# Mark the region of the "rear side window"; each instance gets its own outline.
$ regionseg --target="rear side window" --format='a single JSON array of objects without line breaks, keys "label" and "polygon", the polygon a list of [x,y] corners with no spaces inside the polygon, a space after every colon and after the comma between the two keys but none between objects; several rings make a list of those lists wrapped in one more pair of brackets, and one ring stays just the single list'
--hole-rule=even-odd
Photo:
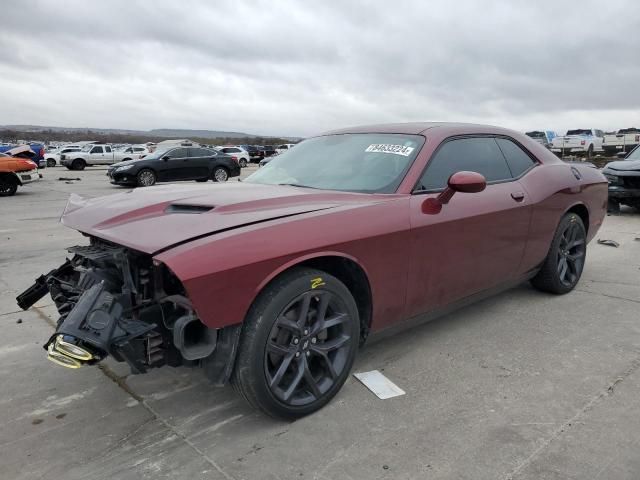
[{"label": "rear side window", "polygon": [[199,148],[191,148],[190,151],[190,156],[193,157],[206,157],[215,156],[216,154],[212,151],[207,149]]},{"label": "rear side window", "polygon": [[460,171],[473,171],[482,174],[488,182],[507,180],[512,178],[511,173],[503,156],[494,138],[488,137],[478,137],[474,138],[465,138],[450,140],[442,145],[429,162],[417,188],[419,190],[439,190],[445,188],[451,175]]},{"label": "rear side window", "polygon": [[107,147],[104,147],[106,152],[109,153],[111,153],[111,147],[109,146],[105,146]]},{"label": "rear side window", "polygon": [[535,163],[528,154],[524,152],[522,148],[510,140],[502,138],[497,138],[496,140],[500,148],[506,159],[508,165],[514,178],[518,177],[532,167]]}]

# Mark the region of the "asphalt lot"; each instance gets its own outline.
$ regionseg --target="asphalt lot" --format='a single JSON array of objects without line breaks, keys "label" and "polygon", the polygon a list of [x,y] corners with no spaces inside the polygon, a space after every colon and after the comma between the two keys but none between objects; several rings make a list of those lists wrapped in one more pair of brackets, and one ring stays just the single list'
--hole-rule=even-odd
[{"label": "asphalt lot", "polygon": [[[20,312],[13,299],[40,274],[60,265],[65,256],[65,247],[84,242],[81,236],[57,223],[70,192],[94,196],[127,190],[109,185],[102,169],[94,168],[75,173],[59,167],[45,170],[43,182],[20,189],[15,197],[0,199],[0,319],[3,328],[0,346],[0,479],[136,479],[140,478],[243,479],[611,479],[640,479],[640,240],[640,215],[624,209],[621,216],[608,217],[597,238],[617,240],[619,248],[590,243],[585,273],[576,291],[561,297],[542,294],[525,285],[425,325],[365,348],[356,361],[355,372],[379,369],[408,394],[380,401],[351,376],[335,400],[320,412],[293,423],[274,421],[251,410],[230,388],[212,388],[197,370],[164,368],[142,376],[130,376],[123,365],[108,362],[105,366],[68,370],[48,362],[41,346],[52,332],[55,312],[48,297],[27,312]],[[70,184],[58,177],[81,178]]]}]

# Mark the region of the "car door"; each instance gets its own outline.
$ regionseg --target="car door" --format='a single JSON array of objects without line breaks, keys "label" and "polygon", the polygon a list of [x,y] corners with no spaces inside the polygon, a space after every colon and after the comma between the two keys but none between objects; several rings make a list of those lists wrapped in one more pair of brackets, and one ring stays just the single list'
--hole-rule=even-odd
[{"label": "car door", "polygon": [[87,160],[87,164],[91,165],[102,164],[104,159],[104,151],[103,146],[93,146],[90,151]]},{"label": "car door", "polygon": [[178,147],[167,151],[160,157],[160,161],[158,165],[158,177],[159,181],[174,181],[186,179],[188,174],[187,170],[188,154],[188,149],[183,147]]},{"label": "car door", "polygon": [[[496,286],[515,277],[524,253],[531,215],[531,205],[523,188],[511,172],[504,156],[495,139],[489,136],[447,138],[437,149],[428,164],[411,198],[411,263],[407,296],[407,313],[411,316],[419,315]],[[445,187],[450,176],[459,171],[474,171],[482,174],[488,182],[485,190],[478,193],[457,193],[438,212],[424,213],[423,206],[425,200],[435,198]]]},{"label": "car door", "polygon": [[189,151],[189,157],[187,169],[188,179],[195,180],[209,178],[210,176],[210,170],[209,166],[211,157],[215,156],[215,152],[204,148],[197,148],[193,147],[188,149]]}]

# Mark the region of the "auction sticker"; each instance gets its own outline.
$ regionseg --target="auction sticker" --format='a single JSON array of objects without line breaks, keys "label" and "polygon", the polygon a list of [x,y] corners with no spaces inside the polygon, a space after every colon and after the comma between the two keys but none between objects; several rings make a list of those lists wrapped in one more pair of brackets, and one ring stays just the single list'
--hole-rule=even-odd
[{"label": "auction sticker", "polygon": [[415,148],[402,145],[386,144],[371,144],[366,148],[365,152],[374,153],[386,153],[404,156],[409,156]]}]

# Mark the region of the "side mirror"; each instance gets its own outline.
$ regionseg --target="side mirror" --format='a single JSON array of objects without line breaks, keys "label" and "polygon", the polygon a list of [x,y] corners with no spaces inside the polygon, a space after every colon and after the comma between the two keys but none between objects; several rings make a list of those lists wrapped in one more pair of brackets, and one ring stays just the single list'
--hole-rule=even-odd
[{"label": "side mirror", "polygon": [[171,158],[168,156],[164,156],[163,155],[162,160],[167,161]]},{"label": "side mirror", "polygon": [[484,176],[477,172],[463,171],[452,174],[449,179],[447,188],[435,198],[429,198],[422,203],[422,212],[426,214],[436,214],[440,212],[443,205],[447,204],[456,192],[467,193],[477,193],[483,191],[486,187],[486,180]]}]

